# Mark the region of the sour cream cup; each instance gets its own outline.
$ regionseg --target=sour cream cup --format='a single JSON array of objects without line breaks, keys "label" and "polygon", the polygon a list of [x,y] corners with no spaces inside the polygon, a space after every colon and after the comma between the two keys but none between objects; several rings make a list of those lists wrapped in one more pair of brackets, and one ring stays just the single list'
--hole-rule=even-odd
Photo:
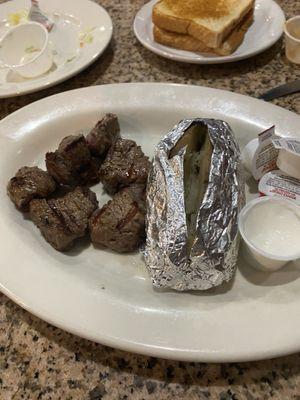
[{"label": "sour cream cup", "polygon": [[[257,240],[253,240],[253,230],[246,225],[251,223],[250,217],[257,232],[257,238],[261,227],[267,232],[263,224],[268,222],[268,218],[264,219],[264,214],[270,211],[270,207],[275,206],[273,219],[276,225],[276,219],[279,215],[278,210],[281,209],[283,210],[282,214],[289,212],[294,213],[297,220],[295,220],[299,225],[298,229],[300,229],[300,206],[289,200],[277,197],[262,197],[250,201],[242,210],[239,217],[239,230],[245,244],[245,249],[249,258],[250,264],[257,269],[268,272],[276,271],[281,268],[290,261],[295,261],[300,259],[300,238],[299,234],[300,230],[296,232],[297,236],[293,237],[293,232],[289,232],[289,229],[293,229],[288,218],[286,221],[286,231],[297,241],[298,240],[299,246],[294,242],[294,249],[290,250],[288,243],[280,255],[277,247],[274,251],[275,241],[273,250],[266,250],[264,245]],[[253,213],[261,207],[265,208],[259,217]],[[272,227],[270,227],[270,231],[273,232]],[[273,238],[265,238],[271,240]],[[277,212],[275,212],[277,207]],[[297,247],[295,251],[295,246]]]},{"label": "sour cream cup", "polygon": [[49,44],[49,37],[48,32],[44,26],[35,22],[29,22],[23,23],[9,29],[6,33],[0,40],[0,67],[9,68],[25,78],[31,78],[39,76],[47,72],[51,67],[53,62],[51,50]]}]

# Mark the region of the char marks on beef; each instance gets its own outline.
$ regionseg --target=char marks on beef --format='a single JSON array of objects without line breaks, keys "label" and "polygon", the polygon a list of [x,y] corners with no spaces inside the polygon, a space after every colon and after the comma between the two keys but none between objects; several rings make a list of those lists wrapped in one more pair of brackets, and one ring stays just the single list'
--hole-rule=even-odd
[{"label": "char marks on beef", "polygon": [[72,136],[68,136],[61,141],[58,148],[55,152],[50,152],[46,153],[46,166],[49,173],[58,183],[66,185],[75,185],[82,181],[80,172],[85,171],[89,168],[91,160],[91,155],[86,141],[83,135],[74,135]]},{"label": "char marks on beef", "polygon": [[100,120],[86,137],[89,149],[94,156],[99,157],[103,159],[106,155],[109,149],[113,143],[120,135],[120,129],[118,119],[115,114],[108,113]]},{"label": "char marks on beef", "polygon": [[119,192],[106,204],[101,209],[96,211],[92,216],[90,220],[90,230],[92,242],[118,252],[130,252],[136,250],[145,239],[145,193],[143,185],[134,185],[125,188]]},{"label": "char marks on beef", "polygon": [[17,208],[23,211],[27,211],[30,201],[35,198],[39,198],[46,197],[53,193],[56,188],[56,184],[52,177],[46,172],[37,167],[26,167],[26,166],[19,169],[15,176],[10,180],[7,187],[7,191],[10,198],[15,204]]},{"label": "char marks on beef", "polygon": [[139,145],[138,147],[133,140],[126,140],[121,138],[116,140],[110,149],[105,160],[100,169],[100,179],[104,186],[104,187],[109,194],[113,194],[123,188],[135,183],[146,185],[150,164],[148,157],[145,156]]},{"label": "char marks on beef", "polygon": [[71,248],[75,240],[86,235],[88,228],[88,222],[90,217],[97,207],[98,203],[95,195],[90,189],[78,187],[72,191],[61,197],[48,200],[44,199],[32,200],[30,204],[30,215],[33,222],[38,227],[45,238],[56,250],[63,251]]}]

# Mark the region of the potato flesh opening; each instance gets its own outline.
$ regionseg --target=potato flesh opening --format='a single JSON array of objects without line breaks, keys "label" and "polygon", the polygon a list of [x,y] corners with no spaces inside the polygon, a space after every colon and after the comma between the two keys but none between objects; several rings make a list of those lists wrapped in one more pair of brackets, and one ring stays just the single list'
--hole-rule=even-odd
[{"label": "potato flesh opening", "polygon": [[188,251],[190,251],[194,243],[196,233],[197,221],[197,216],[207,188],[209,177],[212,151],[212,147],[206,125],[192,125],[185,133],[172,150],[170,156],[171,157],[177,154],[181,149],[186,148],[184,160],[184,189],[185,207],[188,242]]}]

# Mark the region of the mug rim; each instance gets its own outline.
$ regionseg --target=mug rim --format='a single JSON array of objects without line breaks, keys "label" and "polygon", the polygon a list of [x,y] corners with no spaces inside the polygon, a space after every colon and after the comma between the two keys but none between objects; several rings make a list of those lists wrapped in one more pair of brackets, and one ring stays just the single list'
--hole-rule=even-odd
[{"label": "mug rim", "polygon": [[[288,24],[293,21],[299,19],[300,22],[300,16],[296,16],[294,17],[293,17],[288,20],[284,23],[284,31],[286,35],[287,36],[292,40],[300,44],[300,38],[297,38],[291,35],[288,29]],[[300,23],[299,24],[300,26]]]}]

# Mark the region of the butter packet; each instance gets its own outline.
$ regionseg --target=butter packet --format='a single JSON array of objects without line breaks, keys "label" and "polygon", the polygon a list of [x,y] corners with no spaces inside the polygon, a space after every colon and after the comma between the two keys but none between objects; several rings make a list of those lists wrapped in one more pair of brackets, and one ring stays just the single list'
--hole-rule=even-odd
[{"label": "butter packet", "polygon": [[253,156],[251,167],[251,171],[253,176],[256,180],[260,180],[267,172],[277,169],[276,162],[278,157],[279,151],[274,145],[273,140],[277,138],[275,131],[275,126],[272,127],[264,131],[258,135],[258,146]]},{"label": "butter packet", "polygon": [[261,195],[269,196],[283,197],[293,201],[300,205],[300,180],[292,177],[279,170],[275,170],[268,173],[263,176],[259,183],[259,191]]},{"label": "butter packet", "polygon": [[279,152],[277,163],[278,168],[292,177],[300,180],[300,140],[292,138],[282,138],[280,139],[273,139],[272,142],[274,146]]}]

